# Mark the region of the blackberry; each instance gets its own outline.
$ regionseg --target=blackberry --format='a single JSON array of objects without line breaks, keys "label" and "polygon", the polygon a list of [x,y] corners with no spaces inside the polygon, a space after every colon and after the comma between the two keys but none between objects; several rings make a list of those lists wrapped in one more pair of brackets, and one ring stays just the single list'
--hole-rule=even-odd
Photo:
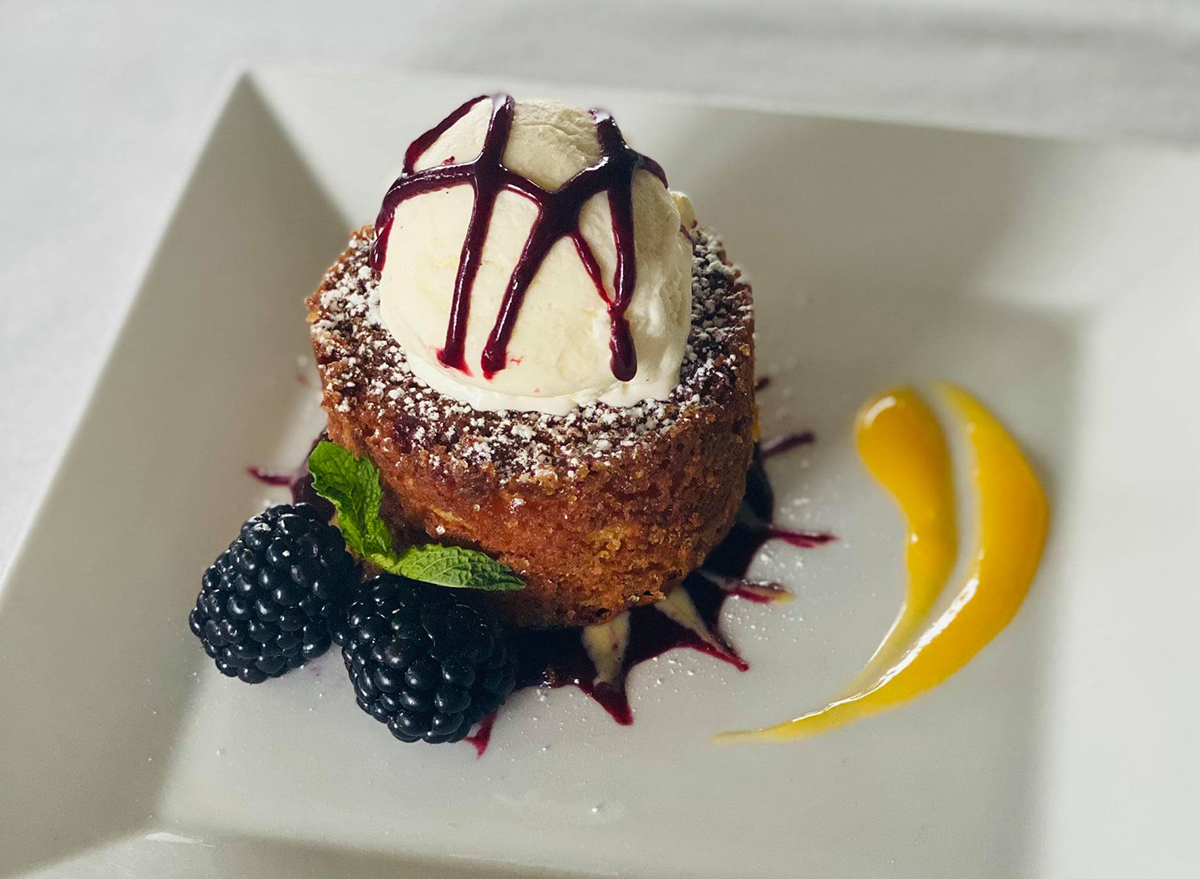
[{"label": "blackberry", "polygon": [[345,619],[334,625],[333,638],[340,647],[360,708],[387,726],[400,741],[453,742],[464,738],[475,723],[498,708],[514,687],[515,663],[493,618],[450,589],[438,587],[386,573],[366,583],[350,605]]},{"label": "blackberry", "polygon": [[252,684],[276,677],[325,652],[331,642],[330,621],[344,609],[355,568],[339,530],[328,523],[314,507],[303,504],[274,506],[244,522],[239,535],[203,574],[201,591],[189,618],[189,626],[222,673]]}]

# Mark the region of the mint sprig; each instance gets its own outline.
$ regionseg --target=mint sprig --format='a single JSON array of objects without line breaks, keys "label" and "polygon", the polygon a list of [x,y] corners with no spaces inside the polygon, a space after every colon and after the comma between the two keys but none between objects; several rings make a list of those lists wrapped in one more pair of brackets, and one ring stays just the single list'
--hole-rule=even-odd
[{"label": "mint sprig", "polygon": [[378,512],[382,495],[378,470],[367,458],[360,458],[332,441],[321,441],[310,455],[308,465],[316,492],[334,504],[338,514],[338,523],[348,547],[361,557],[386,570],[394,571],[395,556],[389,531]]},{"label": "mint sprig", "polygon": [[399,573],[408,578],[447,587],[482,589],[494,591],[511,591],[523,589],[525,585],[511,569],[482,552],[455,546],[428,544],[408,548],[399,557]]},{"label": "mint sprig", "polygon": [[441,586],[496,591],[510,591],[524,588],[524,584],[509,568],[482,552],[461,547],[432,544],[410,547],[399,553],[394,548],[391,535],[379,512],[382,494],[378,469],[367,459],[359,456],[328,440],[320,442],[310,455],[308,463],[315,492],[335,505],[338,515],[338,523],[348,547],[359,556],[386,571]]}]

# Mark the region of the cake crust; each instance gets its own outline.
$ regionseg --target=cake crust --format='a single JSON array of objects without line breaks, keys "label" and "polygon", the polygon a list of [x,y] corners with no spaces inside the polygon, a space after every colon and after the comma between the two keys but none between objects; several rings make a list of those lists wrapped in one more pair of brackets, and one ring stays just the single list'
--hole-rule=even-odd
[{"label": "cake crust", "polygon": [[454,543],[483,550],[513,568],[528,584],[524,590],[485,596],[505,621],[524,626],[575,626],[603,621],[632,606],[660,600],[693,569],[728,531],[739,506],[752,453],[755,418],[751,290],[727,260],[719,240],[701,228],[693,227],[693,323],[678,386],[668,399],[619,408],[597,402],[562,417],[534,412],[481,412],[435,392],[409,372],[403,353],[378,318],[378,279],[367,263],[372,227],[359,229],[307,303],[329,434],[334,441],[371,460],[381,470],[384,515],[402,539]]}]

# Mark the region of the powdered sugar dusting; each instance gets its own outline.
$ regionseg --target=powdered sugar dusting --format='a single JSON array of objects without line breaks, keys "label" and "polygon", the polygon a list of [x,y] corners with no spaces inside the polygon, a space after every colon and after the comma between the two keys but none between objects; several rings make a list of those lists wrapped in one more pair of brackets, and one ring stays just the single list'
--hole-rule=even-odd
[{"label": "powdered sugar dusting", "polygon": [[379,313],[378,275],[367,264],[373,236],[368,226],[352,236],[349,249],[326,275],[320,289],[309,300],[312,339],[325,390],[324,407],[345,413],[355,411],[389,427],[381,442],[426,450],[431,466],[485,471],[502,480],[575,478],[617,457],[638,455],[639,446],[687,419],[703,418],[724,385],[752,381],[752,302],[749,288],[738,281],[738,270],[724,260],[721,242],[705,229],[693,227],[692,323],[679,384],[667,400],[646,400],[632,406],[616,407],[597,402],[563,415],[516,411],[480,411],[433,390],[409,370],[403,350],[383,325]]}]

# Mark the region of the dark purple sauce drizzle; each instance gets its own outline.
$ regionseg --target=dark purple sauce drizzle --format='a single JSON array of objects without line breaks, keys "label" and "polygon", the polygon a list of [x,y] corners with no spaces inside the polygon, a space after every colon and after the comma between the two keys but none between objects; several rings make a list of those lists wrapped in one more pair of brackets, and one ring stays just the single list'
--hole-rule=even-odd
[{"label": "dark purple sauce drizzle", "polygon": [[802,445],[812,444],[816,440],[813,431],[806,430],[788,433],[760,442],[760,452],[763,459],[767,459],[776,455],[790,450]]},{"label": "dark purple sauce drizzle", "polygon": [[482,757],[490,742],[491,735],[497,716],[497,712],[492,712],[480,721],[472,734],[462,740],[469,743],[476,749],[477,758]]},{"label": "dark purple sauce drizzle", "polygon": [[271,469],[254,466],[248,466],[245,471],[252,477],[265,485],[289,488],[294,503],[307,503],[315,507],[328,519],[332,519],[335,509],[331,503],[317,494],[313,486],[313,480],[308,468],[308,457],[320,442],[329,438],[327,432],[322,430],[297,468],[283,470]]},{"label": "dark purple sauce drizzle", "polygon": [[732,593],[699,572],[693,572],[679,588],[686,589],[715,644],[710,643],[650,606],[638,607],[629,612],[629,635],[622,668],[617,678],[611,682],[597,681],[595,667],[584,646],[578,629],[517,630],[512,637],[518,658],[517,689],[542,686],[555,688],[568,685],[576,686],[603,707],[618,724],[627,725],[633,723],[633,713],[627,696],[626,681],[629,670],[636,665],[678,647],[688,647],[729,663],[740,671],[748,670],[748,665],[718,632],[718,619],[723,601]]},{"label": "dark purple sauce drizzle", "polygon": [[[597,164],[582,170],[555,191],[547,191],[501,164],[513,121],[514,100],[507,94],[472,98],[408,146],[402,174],[387,191],[375,224],[376,238],[371,250],[371,267],[383,270],[395,210],[402,201],[419,194],[459,185],[470,185],[474,192],[473,208],[461,252],[444,347],[437,353],[440,363],[469,373],[464,351],[473,282],[479,267],[495,201],[501,191],[513,191],[533,201],[539,212],[509,282],[480,360],[485,378],[503,369],[507,363],[507,348],[526,292],[546,255],[558,240],[569,236],[608,310],[611,326],[610,346],[612,375],[625,382],[633,379],[637,370],[636,351],[625,314],[636,286],[636,275],[632,202],[633,174],[643,167],[667,185],[666,175],[657,162],[629,148],[611,115],[598,109],[591,110],[602,155]],[[493,106],[480,155],[467,163],[439,165],[416,172],[415,165],[419,158],[476,104],[487,99]],[[579,228],[579,212],[586,200],[605,191],[609,202],[616,253],[612,298],[607,294],[597,260]]]},{"label": "dark purple sauce drizzle", "polygon": [[785,529],[772,524],[774,512],[774,494],[764,467],[762,452],[756,448],[752,464],[747,476],[747,490],[736,520],[728,535],[709,555],[701,565],[700,572],[735,581],[743,580],[754,557],[767,541],[777,539],[801,548],[812,548],[832,541],[836,538],[830,533]]}]

